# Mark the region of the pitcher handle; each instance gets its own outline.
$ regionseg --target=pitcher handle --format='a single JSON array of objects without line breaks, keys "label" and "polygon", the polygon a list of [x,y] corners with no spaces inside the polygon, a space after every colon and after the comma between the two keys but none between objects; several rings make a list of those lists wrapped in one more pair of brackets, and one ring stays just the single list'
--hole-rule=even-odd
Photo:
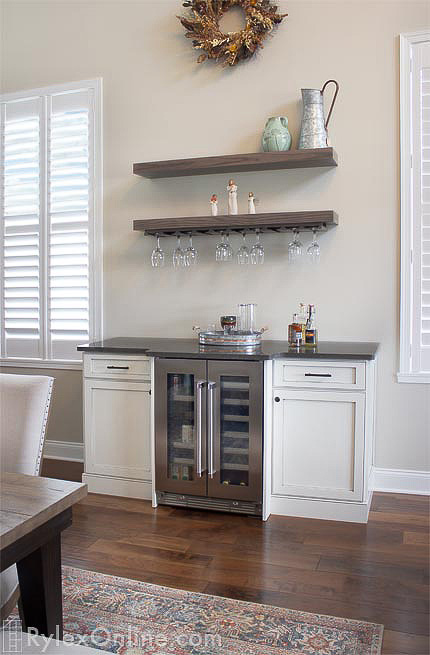
[{"label": "pitcher handle", "polygon": [[339,85],[337,81],[335,80],[329,80],[324,83],[324,84],[322,88],[321,93],[323,95],[326,88],[330,83],[334,83],[336,87],[336,88],[332,101],[325,123],[326,130],[332,113],[339,89]]}]

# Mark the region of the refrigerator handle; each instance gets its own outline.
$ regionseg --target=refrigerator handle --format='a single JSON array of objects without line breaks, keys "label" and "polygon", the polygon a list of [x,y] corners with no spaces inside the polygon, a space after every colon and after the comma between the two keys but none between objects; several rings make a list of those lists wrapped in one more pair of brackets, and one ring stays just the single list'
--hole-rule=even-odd
[{"label": "refrigerator handle", "polygon": [[202,477],[203,472],[202,461],[202,395],[202,390],[206,383],[204,380],[200,380],[196,382],[197,398],[197,429],[196,452],[196,473],[197,477]]},{"label": "refrigerator handle", "polygon": [[208,432],[209,454],[209,458],[208,473],[211,480],[216,472],[214,465],[214,432],[215,410],[215,404],[214,399],[216,384],[215,382],[208,382],[209,397],[208,400],[209,405],[208,412]]}]

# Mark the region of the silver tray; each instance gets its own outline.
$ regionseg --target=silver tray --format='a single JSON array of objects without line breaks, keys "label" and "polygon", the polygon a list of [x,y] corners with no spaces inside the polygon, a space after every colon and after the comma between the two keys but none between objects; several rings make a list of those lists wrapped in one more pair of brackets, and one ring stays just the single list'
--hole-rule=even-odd
[{"label": "silver tray", "polygon": [[254,348],[261,345],[263,331],[252,332],[254,333],[236,331],[226,334],[222,331],[204,332],[204,331],[199,333],[199,342],[201,345],[212,346],[222,346],[246,348]]}]

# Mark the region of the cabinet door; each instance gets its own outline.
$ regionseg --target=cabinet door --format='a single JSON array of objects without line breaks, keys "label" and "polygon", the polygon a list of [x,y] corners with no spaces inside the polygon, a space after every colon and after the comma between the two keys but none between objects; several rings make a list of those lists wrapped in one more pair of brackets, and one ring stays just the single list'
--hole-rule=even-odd
[{"label": "cabinet door", "polygon": [[155,481],[156,490],[191,495],[206,496],[206,362],[198,360],[161,359],[155,361],[155,460],[156,464]]},{"label": "cabinet door", "polygon": [[365,403],[364,394],[348,392],[291,391],[277,390],[274,394],[274,406],[272,481],[272,494],[304,497],[361,501],[363,494],[364,438],[364,421]]},{"label": "cabinet door", "polygon": [[151,481],[151,455],[150,384],[142,383],[118,382],[107,380],[85,380],[85,472],[111,476]]},{"label": "cabinet door", "polygon": [[263,365],[259,362],[233,362],[217,361],[208,363],[208,496],[262,502],[262,460],[263,438],[262,409],[263,383]]}]

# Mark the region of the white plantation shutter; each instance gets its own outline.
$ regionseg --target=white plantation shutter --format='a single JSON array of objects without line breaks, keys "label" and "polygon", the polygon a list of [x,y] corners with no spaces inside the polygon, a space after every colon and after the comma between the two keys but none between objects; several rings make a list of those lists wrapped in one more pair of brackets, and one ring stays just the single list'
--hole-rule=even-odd
[{"label": "white plantation shutter", "polygon": [[420,97],[419,109],[420,113],[420,133],[421,138],[420,149],[420,171],[417,181],[418,191],[420,195],[418,204],[417,231],[417,247],[420,251],[420,261],[417,265],[418,283],[418,303],[421,307],[421,315],[418,320],[417,333],[420,348],[416,354],[418,358],[417,364],[421,370],[430,371],[430,43],[421,44],[416,74],[418,78]]},{"label": "white plantation shutter", "polygon": [[40,90],[30,98],[13,98],[3,103],[2,123],[3,137],[2,229],[3,243],[3,268],[1,301],[2,341],[2,357],[54,361],[71,361],[81,359],[75,346],[99,336],[100,292],[97,275],[100,246],[100,231],[97,227],[97,215],[99,211],[100,167],[97,150],[97,137],[100,133],[98,83],[76,84],[71,88]]},{"label": "white plantation shutter", "polygon": [[401,108],[402,186],[402,243],[401,334],[400,381],[430,382],[430,32],[411,35],[404,35],[401,41]]},{"label": "white plantation shutter", "polygon": [[3,182],[2,187],[3,210],[2,233],[3,238],[2,323],[3,353],[13,357],[43,358],[42,338],[40,283],[40,216],[41,124],[42,104],[40,97],[8,104],[3,106],[2,126],[3,156]]}]

